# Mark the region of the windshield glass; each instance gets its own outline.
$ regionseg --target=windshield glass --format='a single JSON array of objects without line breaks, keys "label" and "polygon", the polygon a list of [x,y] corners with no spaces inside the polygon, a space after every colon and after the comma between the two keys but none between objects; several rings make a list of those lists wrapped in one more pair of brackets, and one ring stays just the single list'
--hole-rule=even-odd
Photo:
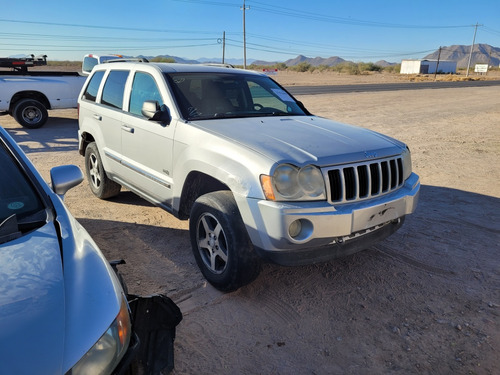
[{"label": "windshield glass", "polygon": [[271,79],[265,76],[248,74],[216,73],[189,73],[169,73],[165,74],[172,87],[182,114],[186,120],[194,120],[220,118],[248,117],[263,116],[281,116],[302,115],[306,114],[291,96]]},{"label": "windshield glass", "polygon": [[[20,224],[27,221],[32,222],[35,217],[38,221],[42,216],[45,220],[45,207],[37,192],[24,172],[21,167],[3,143],[0,140],[0,224],[4,223],[7,219],[14,215],[16,216],[16,220]],[[0,228],[0,235],[3,233]]]}]

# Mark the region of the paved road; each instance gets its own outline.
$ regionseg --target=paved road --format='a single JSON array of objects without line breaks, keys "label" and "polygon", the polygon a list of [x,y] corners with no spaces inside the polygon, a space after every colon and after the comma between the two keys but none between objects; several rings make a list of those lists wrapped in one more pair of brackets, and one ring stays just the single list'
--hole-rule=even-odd
[{"label": "paved road", "polygon": [[500,80],[491,80],[489,81],[474,81],[444,82],[440,81],[434,82],[412,82],[398,83],[376,84],[362,84],[340,85],[306,86],[288,86],[287,89],[292,95],[307,95],[324,94],[339,93],[362,92],[387,91],[401,90],[434,89],[453,88],[474,87],[482,87],[487,86],[500,85]]}]

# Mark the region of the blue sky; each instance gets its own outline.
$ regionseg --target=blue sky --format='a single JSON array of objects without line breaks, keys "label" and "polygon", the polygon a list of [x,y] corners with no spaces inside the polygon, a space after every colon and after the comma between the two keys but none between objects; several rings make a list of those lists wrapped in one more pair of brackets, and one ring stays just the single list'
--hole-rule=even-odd
[{"label": "blue sky", "polygon": [[[247,60],[285,61],[300,54],[310,57],[323,57],[338,56],[347,60],[373,62],[380,60],[398,62],[406,58],[420,58],[442,46],[458,44],[471,45],[474,34],[474,24],[479,23],[475,42],[500,47],[500,0],[453,1],[443,0],[428,2],[413,0],[348,1],[324,0],[313,1],[293,0],[257,1],[245,0]],[[163,54],[192,59],[205,58],[222,59],[223,50],[222,39],[225,31],[226,42],[225,59],[243,59],[243,0],[150,0],[141,2],[121,0],[87,0],[79,2],[44,0],[3,1],[0,17],[0,57],[22,54],[46,54],[50,60],[79,60],[87,53],[155,56]]]}]

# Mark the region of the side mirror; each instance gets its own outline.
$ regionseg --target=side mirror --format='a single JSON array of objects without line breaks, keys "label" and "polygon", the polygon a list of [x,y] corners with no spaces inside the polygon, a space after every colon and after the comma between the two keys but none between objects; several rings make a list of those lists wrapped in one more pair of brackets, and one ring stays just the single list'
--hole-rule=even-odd
[{"label": "side mirror", "polygon": [[64,165],[62,166],[55,167],[50,170],[51,184],[52,190],[63,199],[67,191],[81,183],[83,180],[83,174],[81,170],[78,166],[72,165]]},{"label": "side mirror", "polygon": [[170,112],[166,105],[161,105],[161,107],[157,101],[145,101],[142,107],[142,111],[141,111],[144,116],[150,120],[160,122],[169,125],[171,120]]}]

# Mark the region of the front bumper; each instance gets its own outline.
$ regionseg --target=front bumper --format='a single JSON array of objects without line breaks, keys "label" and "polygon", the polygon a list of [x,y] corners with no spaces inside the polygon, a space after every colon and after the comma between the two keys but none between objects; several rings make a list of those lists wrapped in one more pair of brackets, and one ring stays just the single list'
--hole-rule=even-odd
[{"label": "front bumper", "polygon": [[[418,202],[420,186],[419,177],[413,173],[399,190],[380,197],[354,203],[335,206],[325,202],[276,202],[261,200],[255,200],[249,203],[254,218],[257,218],[253,226],[247,226],[250,237],[260,255],[280,264],[289,265],[311,263],[349,254],[367,248],[393,233],[402,225],[405,216],[414,212]],[[291,228],[297,228],[297,220],[301,229],[291,236]]]}]

